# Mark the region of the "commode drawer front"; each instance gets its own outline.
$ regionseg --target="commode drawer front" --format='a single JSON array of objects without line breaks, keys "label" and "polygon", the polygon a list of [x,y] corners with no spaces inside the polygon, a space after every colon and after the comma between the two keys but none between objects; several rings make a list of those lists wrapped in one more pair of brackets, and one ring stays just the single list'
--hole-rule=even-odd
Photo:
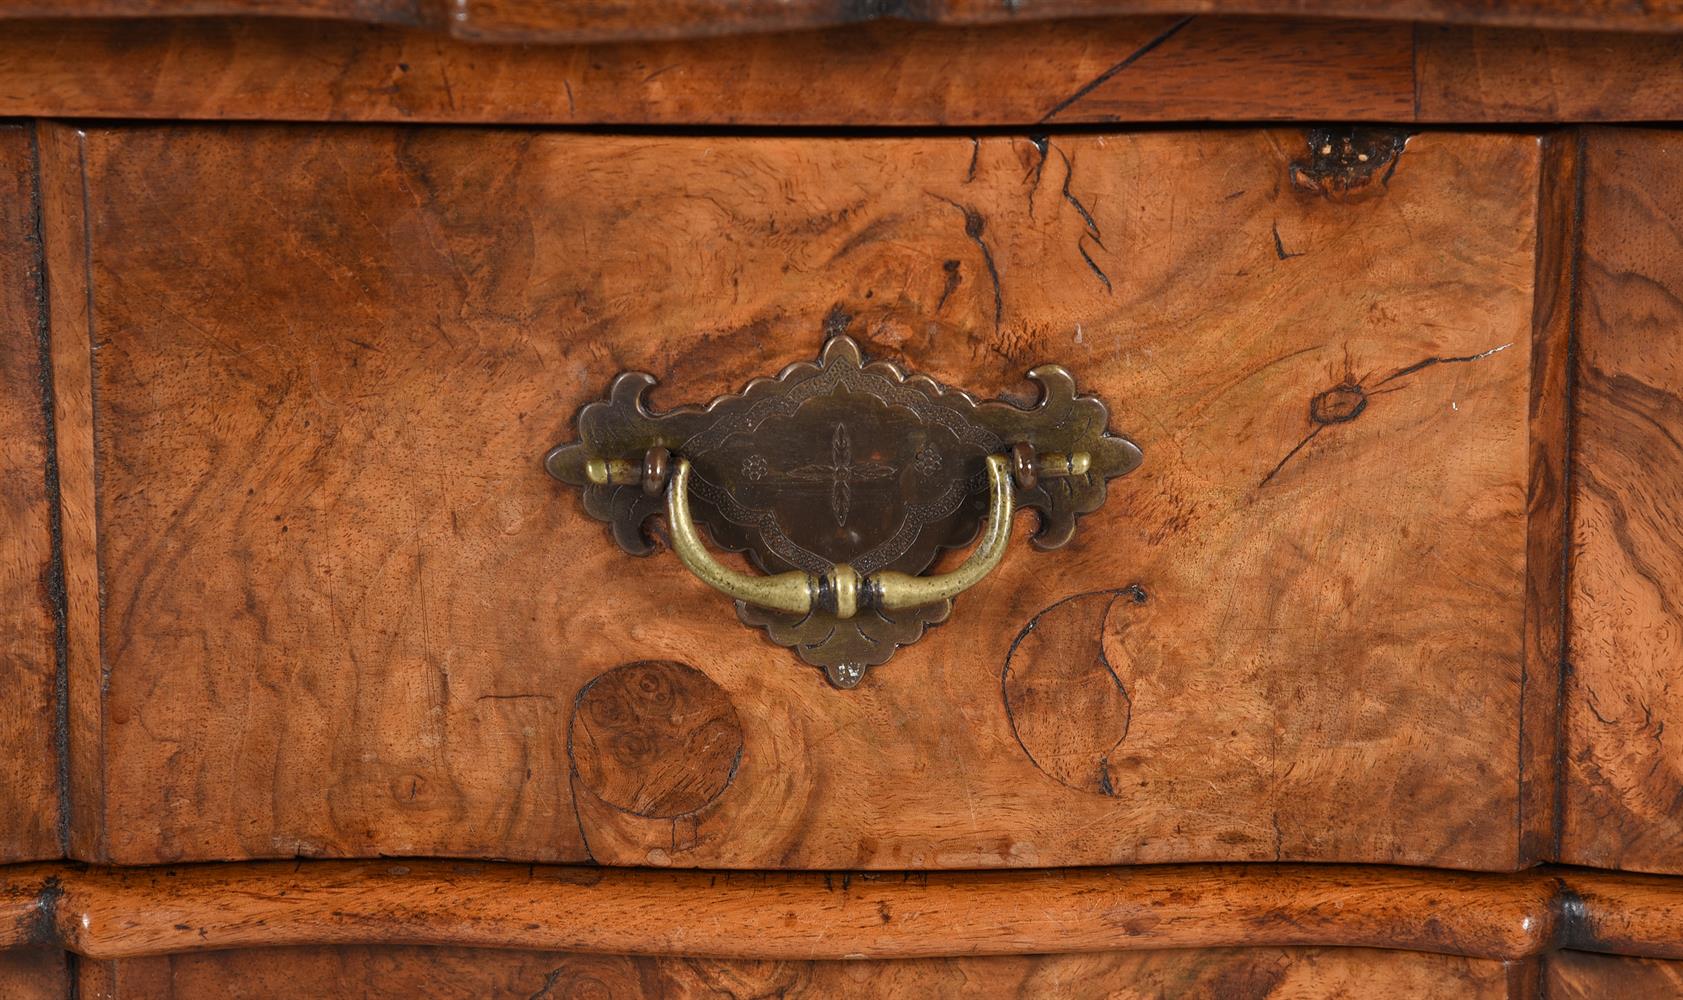
[{"label": "commode drawer front", "polygon": [[[1527,787],[1545,752],[1523,739],[1532,464],[1555,444],[1536,424],[1556,347],[1534,328],[1542,141],[1533,136],[1309,130],[909,138],[625,137],[511,130],[187,126],[48,128],[42,141],[55,381],[87,384],[85,412],[59,429],[90,439],[95,526],[67,539],[66,572],[102,588],[70,603],[74,853],[122,863],[253,857],[419,855],[734,868],[958,868],[1211,860],[1340,860],[1504,869],[1523,865]],[[638,558],[543,461],[622,372],[648,373],[647,413],[768,390],[748,383],[844,353],[900,371],[920,396],[1026,410],[1046,387],[1027,372],[1058,364],[1107,414],[1092,430],[1139,449],[1058,549],[1035,550],[1036,511],[1019,511],[997,565],[850,687],[837,686],[677,559],[664,507],[640,526],[654,551]],[[909,462],[933,476],[941,458],[848,423],[874,405],[885,428],[925,404],[838,386],[808,451],[739,463],[744,481],[844,535],[895,529]],[[702,531],[711,558],[738,575],[757,567]],[[952,536],[929,572],[959,568],[969,537]]]}]

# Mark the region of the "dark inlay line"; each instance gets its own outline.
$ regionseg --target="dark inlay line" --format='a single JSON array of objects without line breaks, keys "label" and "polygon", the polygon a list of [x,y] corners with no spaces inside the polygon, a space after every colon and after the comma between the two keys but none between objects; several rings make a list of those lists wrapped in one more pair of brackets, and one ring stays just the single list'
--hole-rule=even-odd
[{"label": "dark inlay line", "polygon": [[53,619],[55,671],[54,682],[53,742],[57,756],[57,781],[60,799],[57,832],[61,854],[69,857],[72,807],[70,753],[68,630],[68,602],[64,556],[61,483],[57,452],[56,397],[53,380],[50,311],[45,249],[40,150],[38,126],[30,126],[32,181],[31,199],[32,233],[36,263],[35,293],[38,372],[44,436],[44,479],[49,521],[50,555],[47,585]]},{"label": "dark inlay line", "polygon": [[1090,81],[1068,97],[1054,105],[1039,121],[1046,122],[1089,94],[1167,41],[1193,21],[1195,16],[1191,15],[1184,17]]},{"label": "dark inlay line", "polygon": [[[1564,843],[1567,781],[1565,706],[1568,690],[1571,568],[1576,421],[1575,416],[1578,392],[1581,300],[1587,164],[1587,141],[1581,128],[1573,130],[1575,172],[1567,282],[1568,286],[1564,384],[1563,389],[1564,420],[1561,475],[1562,498],[1558,624],[1556,715],[1554,757],[1554,809],[1552,819],[1552,852],[1546,861],[1561,858]],[[1581,920],[1582,900],[1572,896],[1577,908],[1564,910],[1568,916]]]}]

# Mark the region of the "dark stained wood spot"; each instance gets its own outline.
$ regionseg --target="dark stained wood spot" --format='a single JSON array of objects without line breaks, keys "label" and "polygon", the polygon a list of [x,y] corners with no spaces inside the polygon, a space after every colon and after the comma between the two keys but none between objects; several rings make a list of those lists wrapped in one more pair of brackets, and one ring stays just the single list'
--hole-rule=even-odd
[{"label": "dark stained wood spot", "polygon": [[743,749],[742,730],[734,707],[725,691],[695,668],[671,661],[642,661],[614,667],[587,684],[577,696],[569,730],[568,753],[578,779],[607,804],[643,817],[674,818],[695,812],[717,798],[733,780]]},{"label": "dark stained wood spot", "polygon": [[1361,414],[1367,405],[1367,395],[1360,385],[1347,382],[1317,394],[1310,402],[1310,420],[1320,425],[1348,422]]},{"label": "dark stained wood spot", "polygon": [[1046,775],[1069,787],[1111,796],[1117,784],[1111,771],[1110,756],[1126,737],[1133,706],[1119,665],[1111,662],[1104,645],[1105,626],[1114,605],[1142,603],[1148,599],[1143,588],[1133,586],[1074,595],[1050,606],[1033,617],[1013,642],[1002,673],[1003,700],[1015,735],[1026,754]]},{"label": "dark stained wood spot", "polygon": [[1407,141],[1407,132],[1397,128],[1360,127],[1310,129],[1305,133],[1306,155],[1290,165],[1290,178],[1296,187],[1332,200],[1356,200],[1382,189],[1395,171]]}]

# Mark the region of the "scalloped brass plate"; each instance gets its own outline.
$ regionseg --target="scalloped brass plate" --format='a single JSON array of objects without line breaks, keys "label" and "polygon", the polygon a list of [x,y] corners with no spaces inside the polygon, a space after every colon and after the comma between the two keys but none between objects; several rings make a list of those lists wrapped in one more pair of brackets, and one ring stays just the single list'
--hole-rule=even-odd
[{"label": "scalloped brass plate", "polygon": [[[648,518],[669,511],[667,456],[688,464],[685,513],[720,547],[743,554],[764,574],[805,573],[812,595],[806,612],[771,610],[737,601],[738,617],[824,671],[835,686],[848,687],[952,613],[950,597],[912,607],[894,604],[893,595],[918,594],[918,583],[942,550],[969,545],[989,516],[989,455],[1012,456],[1015,505],[1039,512],[1036,548],[1054,550],[1071,540],[1078,518],[1103,504],[1107,480],[1126,474],[1142,463],[1140,448],[1107,430],[1108,413],[1101,400],[1078,394],[1072,375],[1060,365],[1038,366],[1027,374],[1041,387],[1041,400],[1026,409],[1001,400],[983,402],[883,360],[866,361],[854,340],[841,335],[826,341],[817,362],[799,362],[706,405],[651,413],[643,397],[656,380],[643,373],[627,372],[614,379],[607,398],[583,407],[576,420],[578,439],[550,450],[544,466],[557,480],[583,488],[585,511],[610,525],[614,539],[628,554],[646,555],[654,550],[643,529]],[[854,588],[839,606],[832,593],[838,579]]]}]

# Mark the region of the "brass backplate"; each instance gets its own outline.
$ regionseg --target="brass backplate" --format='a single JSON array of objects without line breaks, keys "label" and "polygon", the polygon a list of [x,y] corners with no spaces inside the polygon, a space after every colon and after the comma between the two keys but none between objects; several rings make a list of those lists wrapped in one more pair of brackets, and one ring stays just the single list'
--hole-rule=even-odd
[{"label": "brass backplate", "polygon": [[[584,407],[577,417],[577,440],[550,450],[544,465],[555,478],[583,489],[586,512],[608,523],[621,549],[638,556],[654,551],[643,524],[666,507],[660,492],[626,470],[640,469],[650,449],[666,449],[691,463],[690,509],[719,547],[744,554],[763,573],[799,570],[821,577],[844,563],[865,577],[883,570],[917,575],[928,569],[942,551],[971,543],[988,513],[986,456],[1030,448],[1030,454],[1085,457],[1071,474],[1019,478],[1016,503],[1040,513],[1035,547],[1053,550],[1070,541],[1078,517],[1100,507],[1108,481],[1139,466],[1142,452],[1130,441],[1107,433],[1107,408],[1096,398],[1077,394],[1073,377],[1061,365],[1042,365],[1028,374],[1041,388],[1041,400],[1027,409],[1002,401],[983,402],[883,360],[866,361],[854,340],[837,335],[826,342],[817,361],[797,363],[706,405],[653,413],[645,402],[653,377],[633,371],[616,377],[606,399]],[[825,671],[832,682],[846,688],[951,612],[951,600],[908,611],[862,613],[843,620],[818,611],[799,616],[737,604],[740,619]]]}]

